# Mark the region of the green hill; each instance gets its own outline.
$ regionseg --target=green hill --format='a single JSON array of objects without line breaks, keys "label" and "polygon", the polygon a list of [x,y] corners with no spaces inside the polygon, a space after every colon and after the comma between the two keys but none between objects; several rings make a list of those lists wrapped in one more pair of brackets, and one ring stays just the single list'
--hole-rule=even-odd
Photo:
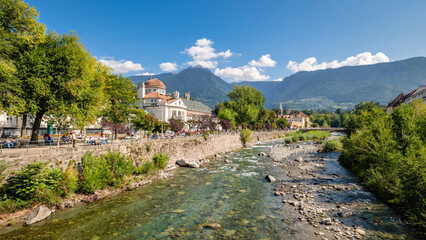
[{"label": "green hill", "polygon": [[[176,74],[168,73],[152,76],[162,81],[166,86],[168,94],[176,91],[180,92],[181,96],[186,92],[190,91],[190,96],[198,101],[200,101],[212,108],[220,102],[225,101],[227,98],[226,93],[232,89],[232,85],[226,82],[212,73],[209,69],[198,67],[191,67],[181,71]],[[141,81],[145,81],[150,77],[146,76],[134,76],[129,78],[137,84]]]},{"label": "green hill", "polygon": [[[244,84],[252,86],[263,92],[266,98],[266,108],[278,107],[281,100],[285,108],[302,109],[333,109],[337,108],[350,109],[361,101],[375,101],[386,104],[400,93],[407,93],[421,85],[426,84],[426,57],[416,57],[404,60],[370,65],[345,67],[334,69],[328,69],[309,72],[299,72],[285,78],[280,82],[240,82],[239,85]],[[176,74],[167,73],[154,76],[164,82],[168,92],[178,91],[182,94],[187,91],[191,91],[191,96],[211,107],[227,99],[226,94],[232,89],[232,85],[215,76],[210,70],[199,67],[190,67]],[[135,76],[129,78],[136,83],[147,80],[148,76]]]}]

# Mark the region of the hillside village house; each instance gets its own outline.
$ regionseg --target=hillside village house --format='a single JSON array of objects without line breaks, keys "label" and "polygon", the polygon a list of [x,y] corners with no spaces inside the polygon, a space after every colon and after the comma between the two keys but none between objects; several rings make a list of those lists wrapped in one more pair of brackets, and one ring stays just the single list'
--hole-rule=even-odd
[{"label": "hillside village house", "polygon": [[291,128],[303,128],[308,127],[308,129],[311,125],[311,123],[309,117],[309,116],[302,112],[294,113],[291,111],[287,111],[286,115],[285,113],[285,116],[281,102],[278,111],[277,118],[285,118],[287,119],[288,127]]},{"label": "hillside village house", "polygon": [[408,104],[415,100],[416,99],[423,99],[425,103],[426,101],[426,85],[422,85],[418,88],[413,90],[409,93],[405,95],[402,93],[397,96],[393,101],[389,103],[386,110],[389,115],[391,113],[393,108],[397,107],[402,104]]},{"label": "hillside village house", "polygon": [[140,82],[138,85],[138,97],[142,100],[138,103],[138,107],[152,114],[159,120],[167,122],[172,118],[178,118],[184,121],[195,120],[199,120],[204,115],[211,115],[212,109],[200,102],[191,100],[189,93],[185,93],[185,98],[180,98],[179,92],[175,91],[171,96],[166,93],[166,87],[162,81],[150,77],[146,82]]}]

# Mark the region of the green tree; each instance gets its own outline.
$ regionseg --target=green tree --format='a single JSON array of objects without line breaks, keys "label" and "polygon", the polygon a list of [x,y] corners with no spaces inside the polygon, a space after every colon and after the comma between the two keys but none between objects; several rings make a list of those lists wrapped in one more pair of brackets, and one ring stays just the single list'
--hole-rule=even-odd
[{"label": "green tree", "polygon": [[[108,102],[106,107],[103,111],[103,115],[108,121],[112,122],[115,126],[118,124],[127,123],[130,121],[138,100],[137,93],[137,89],[135,85],[132,81],[127,78],[125,78],[121,75],[117,75],[109,74],[106,79],[105,90],[105,94]],[[117,128],[118,127],[114,127],[115,137],[116,139],[118,133]]]},{"label": "green tree", "polygon": [[103,81],[96,72],[98,66],[96,61],[84,47],[75,33],[60,35],[53,32],[47,35],[45,41],[37,44],[33,47],[21,52],[18,62],[20,67],[17,74],[21,80],[19,87],[21,91],[18,97],[25,102],[25,107],[24,112],[35,115],[31,139],[32,143],[38,141],[38,134],[41,123],[46,114],[54,118],[60,118],[65,119],[64,114],[69,113],[67,115],[73,119],[83,119],[102,105],[102,94],[99,93],[103,87]]},{"label": "green tree", "polygon": [[17,96],[20,92],[20,79],[15,75],[20,66],[16,62],[17,59],[22,50],[20,46],[25,45],[32,47],[44,41],[45,35],[45,26],[37,21],[39,13],[32,7],[20,0],[0,0],[0,110],[5,110],[12,115],[17,115],[21,113],[23,108],[25,108],[25,103]]},{"label": "green tree", "polygon": [[236,125],[249,125],[247,124],[255,125],[259,123],[263,124],[267,112],[264,106],[265,99],[262,93],[254,88],[249,86],[241,85],[243,86],[234,85],[234,88],[227,94],[230,100],[220,104],[217,107],[218,116],[220,119],[227,120]]}]

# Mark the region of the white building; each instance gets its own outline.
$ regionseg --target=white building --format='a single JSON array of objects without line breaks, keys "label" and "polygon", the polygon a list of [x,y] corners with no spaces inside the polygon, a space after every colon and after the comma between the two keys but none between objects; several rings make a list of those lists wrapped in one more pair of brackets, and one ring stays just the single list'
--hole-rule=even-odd
[{"label": "white building", "polygon": [[142,100],[138,104],[139,108],[143,109],[148,112],[152,114],[161,121],[167,121],[172,118],[179,118],[186,122],[187,118],[187,108],[179,97],[179,93],[175,92],[172,97],[166,94],[166,88],[164,84],[159,80],[150,78],[148,81],[139,83],[138,90],[138,97]]},{"label": "white building", "polygon": [[196,116],[207,115],[211,115],[211,109],[207,106],[200,102],[194,101],[189,99],[189,93],[187,94],[185,99],[179,97],[179,92],[174,92],[171,96],[166,93],[166,87],[163,82],[157,79],[150,78],[145,82],[140,82],[138,86],[138,97],[142,100],[138,103],[138,107],[152,114],[161,121],[168,121],[172,118],[179,118],[186,122],[189,120],[197,120]]}]

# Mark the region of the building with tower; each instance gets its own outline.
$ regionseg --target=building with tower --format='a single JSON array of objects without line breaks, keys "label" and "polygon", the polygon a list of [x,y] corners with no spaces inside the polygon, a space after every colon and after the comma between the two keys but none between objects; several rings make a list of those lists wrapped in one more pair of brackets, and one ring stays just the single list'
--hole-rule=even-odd
[{"label": "building with tower", "polygon": [[197,120],[199,116],[206,115],[211,115],[211,109],[207,106],[200,102],[190,100],[189,92],[185,94],[185,98],[180,98],[180,94],[176,91],[172,94],[167,94],[166,87],[162,81],[151,77],[145,82],[140,82],[138,85],[138,97],[142,100],[138,103],[138,107],[148,112],[161,121],[168,122],[172,118],[178,118],[184,121],[193,120]]}]

